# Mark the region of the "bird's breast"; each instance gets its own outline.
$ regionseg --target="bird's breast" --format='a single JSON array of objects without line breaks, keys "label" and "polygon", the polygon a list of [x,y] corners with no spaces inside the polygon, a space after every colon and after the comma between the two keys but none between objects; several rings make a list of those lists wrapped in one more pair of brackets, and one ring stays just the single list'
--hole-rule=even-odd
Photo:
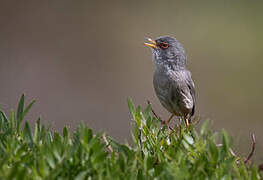
[{"label": "bird's breast", "polygon": [[170,87],[169,78],[166,73],[165,73],[161,71],[155,71],[153,79],[153,83],[155,91],[156,94],[161,103],[169,112],[173,112],[172,104],[170,103],[169,98],[169,91]]}]

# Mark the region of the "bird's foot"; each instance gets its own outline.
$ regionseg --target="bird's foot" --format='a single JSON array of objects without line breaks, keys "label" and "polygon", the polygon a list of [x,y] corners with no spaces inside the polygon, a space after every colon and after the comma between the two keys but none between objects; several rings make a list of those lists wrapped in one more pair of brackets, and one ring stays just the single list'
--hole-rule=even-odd
[{"label": "bird's foot", "polygon": [[185,120],[185,124],[187,129],[189,126],[189,121],[186,117]]}]

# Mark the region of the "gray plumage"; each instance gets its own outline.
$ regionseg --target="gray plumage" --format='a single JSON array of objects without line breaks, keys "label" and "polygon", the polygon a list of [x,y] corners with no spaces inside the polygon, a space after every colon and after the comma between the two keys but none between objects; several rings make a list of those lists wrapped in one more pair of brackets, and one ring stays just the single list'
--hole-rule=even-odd
[{"label": "gray plumage", "polygon": [[153,60],[155,64],[155,70],[154,74],[153,83],[156,94],[159,99],[161,103],[168,111],[177,116],[183,117],[190,122],[194,114],[195,110],[195,87],[193,81],[191,77],[191,73],[186,68],[186,57],[185,52],[183,46],[174,38],[166,36],[162,37],[158,37],[155,41],[151,40],[156,46],[150,46],[154,49],[152,50],[153,56]]}]

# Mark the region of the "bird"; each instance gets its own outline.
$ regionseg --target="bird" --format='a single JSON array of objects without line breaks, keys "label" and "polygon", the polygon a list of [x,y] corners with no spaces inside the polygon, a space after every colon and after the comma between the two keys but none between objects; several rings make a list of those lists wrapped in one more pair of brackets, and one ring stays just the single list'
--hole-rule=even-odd
[{"label": "bird", "polygon": [[155,92],[159,100],[162,105],[167,111],[171,113],[169,120],[165,122],[169,130],[169,124],[173,117],[175,116],[183,118],[187,128],[193,117],[195,112],[196,98],[195,86],[191,76],[191,72],[186,68],[186,63],[187,57],[183,46],[179,42],[176,38],[168,36],[161,36],[154,40],[150,38],[145,38],[149,41],[144,43],[144,44],[152,49],[152,57],[155,67],[153,78],[153,84]]}]

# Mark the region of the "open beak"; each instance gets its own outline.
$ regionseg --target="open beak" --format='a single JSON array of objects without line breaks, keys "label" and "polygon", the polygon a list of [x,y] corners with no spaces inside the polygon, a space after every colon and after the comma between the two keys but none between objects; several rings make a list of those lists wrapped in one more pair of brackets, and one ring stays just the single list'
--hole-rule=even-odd
[{"label": "open beak", "polygon": [[158,48],[157,47],[157,45],[156,41],[155,41],[150,38],[145,38],[151,43],[145,43],[143,44],[154,49]]}]

